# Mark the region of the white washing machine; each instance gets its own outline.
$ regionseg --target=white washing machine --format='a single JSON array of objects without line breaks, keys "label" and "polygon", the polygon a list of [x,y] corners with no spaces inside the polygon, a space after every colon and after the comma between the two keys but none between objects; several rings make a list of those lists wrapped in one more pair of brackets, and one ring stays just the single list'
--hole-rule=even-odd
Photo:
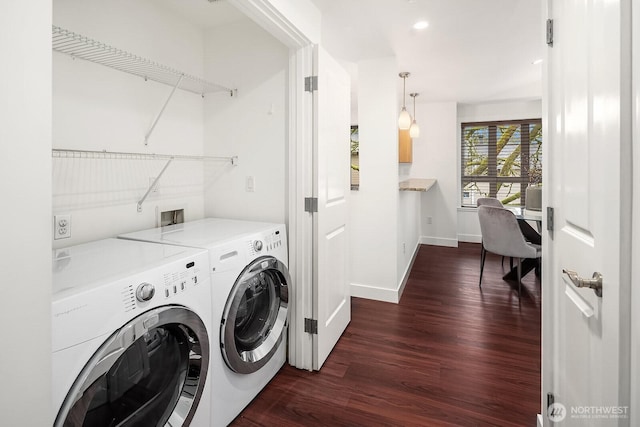
[{"label": "white washing machine", "polygon": [[53,251],[52,344],[54,426],[181,426],[210,427],[211,378],[210,357],[213,338],[211,320],[211,291],[208,255],[206,250],[115,239],[107,239]]},{"label": "white washing machine", "polygon": [[288,307],[288,290],[290,278],[287,268],[287,249],[286,230],[283,224],[260,223],[216,218],[206,219],[127,234],[119,237],[152,242],[205,248],[209,251],[212,282],[212,299],[213,323],[219,325],[219,335],[215,340],[219,351],[212,351],[212,426],[226,426],[238,415],[275,375],[286,361],[286,343]]}]

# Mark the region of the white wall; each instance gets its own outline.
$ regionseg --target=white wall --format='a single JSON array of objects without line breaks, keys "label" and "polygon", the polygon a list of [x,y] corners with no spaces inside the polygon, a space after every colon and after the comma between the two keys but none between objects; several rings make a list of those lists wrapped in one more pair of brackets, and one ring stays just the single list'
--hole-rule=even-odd
[{"label": "white wall", "polygon": [[[309,43],[319,44],[321,36],[321,13],[312,1],[308,0],[226,0],[251,18],[263,28],[280,40],[284,45],[296,49]],[[270,18],[272,12],[282,17],[282,22]]]},{"label": "white wall", "polygon": [[[239,166],[207,162],[205,176],[205,216],[231,217],[250,220],[284,222],[286,215],[286,178],[287,162],[286,137],[288,48],[252,22],[244,21],[206,31],[205,40],[205,78],[238,89],[237,96],[210,96],[205,99],[205,118],[204,143],[205,154],[213,156],[239,156]],[[247,177],[254,177],[254,192],[246,192]]]},{"label": "white wall", "polygon": [[398,226],[398,152],[396,116],[398,111],[397,74],[395,58],[382,58],[358,62],[359,89],[358,94],[358,117],[360,148],[360,190],[351,192],[350,224],[351,291],[353,296],[396,302],[399,297],[399,287],[397,270]]},{"label": "white wall", "polygon": [[397,257],[397,280],[399,287],[398,298],[400,298],[408,277],[420,244],[420,222],[421,202],[422,192],[410,191],[399,191],[397,223],[398,228]]},{"label": "white wall", "polygon": [[272,7],[279,12],[283,16],[291,22],[295,24],[296,28],[309,39],[311,43],[320,43],[321,19],[321,15],[319,11],[315,6],[311,0],[268,0]]},{"label": "white wall", "polygon": [[[401,297],[412,266],[418,251],[420,243],[421,229],[421,200],[424,193],[413,191],[400,191],[398,201],[398,216],[397,225],[398,229],[397,256],[397,270],[399,289],[398,296]],[[425,178],[418,173],[414,176],[413,163],[398,163],[398,180],[399,182],[412,178]],[[419,142],[419,139],[413,138],[413,144]]]},{"label": "white wall", "polygon": [[457,106],[455,102],[441,102],[439,103],[422,103],[417,105],[416,110],[417,121],[421,131],[420,137],[413,140],[413,163],[411,167],[411,176],[415,178],[434,178],[438,181],[432,188],[421,196],[421,216],[420,220],[421,238],[421,243],[446,246],[457,246],[457,218],[456,214],[457,202],[456,190],[458,178],[456,165],[458,164],[457,150],[456,117]]},{"label": "white wall", "polygon": [[[145,146],[144,137],[171,91],[171,87],[81,60],[74,60],[65,54],[53,53],[53,147],[58,148],[153,153],[202,155],[203,151],[203,100],[199,95],[180,90],[176,91]],[[157,210],[185,208],[185,221],[200,218],[204,215],[203,171],[201,162],[174,161],[160,180],[157,192],[151,193],[139,214],[136,208],[137,202],[146,191],[152,178],[156,177],[166,161],[140,160],[53,159],[53,214],[71,213],[71,238],[53,241],[53,248],[62,247],[116,235],[125,232],[156,226]],[[54,7],[54,24],[121,49],[197,76],[202,76],[204,42],[203,31],[173,13],[155,6],[153,1],[86,1],[56,0]]]},{"label": "white wall", "polygon": [[0,251],[0,270],[2,274],[2,297],[0,301],[0,313],[2,350],[0,354],[0,399],[2,406],[1,424],[8,426],[43,426],[51,424],[51,308],[51,249],[48,237],[51,232],[51,189],[50,182],[51,166],[51,2],[42,0],[30,2],[11,0],[0,2],[0,25],[2,32],[0,43],[3,65],[0,72],[0,197],[5,224]]},{"label": "white wall", "polygon": [[[458,104],[458,114],[456,126],[457,132],[457,162],[458,168],[457,176],[459,176],[460,170],[460,151],[459,144],[461,123],[481,121],[516,120],[523,119],[542,118],[542,104],[541,100],[527,100],[525,101],[497,102],[478,104]],[[477,216],[477,212],[475,208],[464,208],[460,207],[460,188],[461,184],[458,178],[456,193],[458,230],[458,240],[464,242],[473,242],[477,243],[481,242],[481,237],[480,228]]]}]

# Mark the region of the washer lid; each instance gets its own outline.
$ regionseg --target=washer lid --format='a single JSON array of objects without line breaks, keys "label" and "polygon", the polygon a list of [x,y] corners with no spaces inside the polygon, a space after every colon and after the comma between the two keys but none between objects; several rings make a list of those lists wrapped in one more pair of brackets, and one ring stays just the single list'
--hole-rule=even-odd
[{"label": "washer lid", "polygon": [[53,250],[52,254],[53,282],[53,299],[71,290],[76,291],[98,285],[115,281],[183,259],[190,258],[207,253],[201,249],[190,248],[111,238],[70,247]]},{"label": "washer lid", "polygon": [[121,235],[120,238],[151,242],[164,243],[194,247],[209,248],[232,241],[244,240],[243,238],[278,226],[278,224],[217,218],[205,218],[205,219],[178,224],[160,228],[155,228]]}]

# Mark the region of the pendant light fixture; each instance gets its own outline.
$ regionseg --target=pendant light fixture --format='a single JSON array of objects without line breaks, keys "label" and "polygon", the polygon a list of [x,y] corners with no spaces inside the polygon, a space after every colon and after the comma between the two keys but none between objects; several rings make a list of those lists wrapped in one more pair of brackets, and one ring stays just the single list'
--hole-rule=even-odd
[{"label": "pendant light fixture", "polygon": [[402,130],[406,130],[410,128],[411,124],[411,117],[406,108],[406,79],[411,74],[408,72],[402,72],[398,74],[403,80],[403,103],[401,111],[399,116],[398,123],[398,127]]},{"label": "pendant light fixture", "polygon": [[419,137],[420,134],[420,130],[418,125],[416,121],[416,97],[419,96],[419,93],[411,93],[409,94],[413,99],[413,120],[410,126],[410,134],[411,138],[415,138]]}]

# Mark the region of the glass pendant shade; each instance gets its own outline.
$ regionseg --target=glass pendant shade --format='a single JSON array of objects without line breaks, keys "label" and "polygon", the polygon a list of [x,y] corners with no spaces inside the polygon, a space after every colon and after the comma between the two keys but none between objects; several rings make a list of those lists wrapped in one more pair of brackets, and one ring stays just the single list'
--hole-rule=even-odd
[{"label": "glass pendant shade", "polygon": [[399,129],[406,130],[410,128],[411,126],[411,117],[405,107],[403,107],[400,114],[398,121],[398,125]]},{"label": "glass pendant shade", "polygon": [[420,136],[420,129],[415,119],[414,119],[410,127],[410,131],[409,129],[411,139],[412,138],[416,138]]},{"label": "glass pendant shade", "polygon": [[410,93],[410,95],[413,99],[413,105],[414,117],[409,129],[410,136],[411,138],[415,138],[419,137],[420,133],[420,130],[415,118],[416,116],[416,97],[420,94],[418,93]]},{"label": "glass pendant shade", "polygon": [[399,72],[399,77],[403,79],[403,99],[402,108],[398,120],[398,125],[399,129],[404,130],[408,130],[411,125],[411,120],[412,120],[410,115],[406,109],[406,78],[411,74],[408,72]]}]

